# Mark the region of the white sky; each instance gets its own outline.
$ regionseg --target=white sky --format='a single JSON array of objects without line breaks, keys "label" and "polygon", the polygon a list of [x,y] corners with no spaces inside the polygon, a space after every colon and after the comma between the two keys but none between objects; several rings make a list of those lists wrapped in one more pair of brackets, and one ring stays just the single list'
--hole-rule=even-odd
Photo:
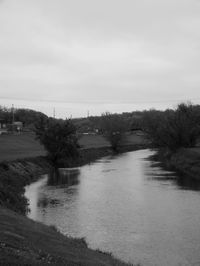
[{"label": "white sky", "polygon": [[152,107],[159,108],[174,107],[178,102],[190,100],[195,103],[200,103],[199,87],[200,83],[200,0],[194,0],[65,0],[0,0],[0,105],[13,105],[17,107],[30,107],[51,114],[55,106],[57,116],[67,117],[86,116],[88,109],[91,115],[100,114],[105,111],[118,112],[139,110]]}]

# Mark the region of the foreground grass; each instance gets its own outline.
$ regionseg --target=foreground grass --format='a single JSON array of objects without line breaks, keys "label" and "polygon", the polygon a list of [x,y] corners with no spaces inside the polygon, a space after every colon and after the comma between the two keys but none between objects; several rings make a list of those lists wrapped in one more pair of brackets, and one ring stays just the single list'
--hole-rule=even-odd
[{"label": "foreground grass", "polygon": [[70,266],[77,265],[88,266],[97,265],[101,266],[112,265],[125,266],[126,264],[115,259],[111,255],[89,249],[83,239],[74,239],[66,237],[56,231],[55,228],[46,226],[40,223],[35,222],[10,210],[0,207],[0,265],[66,265]]}]

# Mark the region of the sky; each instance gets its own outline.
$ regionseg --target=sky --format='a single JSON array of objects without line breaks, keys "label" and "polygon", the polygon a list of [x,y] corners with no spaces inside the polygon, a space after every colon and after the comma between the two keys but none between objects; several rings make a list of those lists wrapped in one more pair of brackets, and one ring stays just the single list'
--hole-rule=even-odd
[{"label": "sky", "polygon": [[36,109],[52,116],[55,107],[57,117],[84,117],[88,115],[99,115],[105,111],[116,112],[122,112],[154,108],[158,109],[173,108],[180,102],[189,101],[199,104],[200,100],[199,88],[200,84],[200,0],[72,0],[0,0],[0,105]]}]

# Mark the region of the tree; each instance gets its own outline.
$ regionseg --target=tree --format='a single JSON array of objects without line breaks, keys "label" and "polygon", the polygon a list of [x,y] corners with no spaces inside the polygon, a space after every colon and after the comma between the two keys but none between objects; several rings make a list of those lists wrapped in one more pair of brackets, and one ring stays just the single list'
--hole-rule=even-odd
[{"label": "tree", "polygon": [[49,118],[46,122],[42,119],[35,125],[36,131],[36,136],[44,146],[48,153],[49,158],[55,167],[64,167],[68,166],[77,158],[79,154],[78,149],[79,145],[78,144],[78,140],[76,134],[76,128],[73,123],[69,120],[62,121],[58,121]]},{"label": "tree", "polygon": [[108,140],[110,142],[111,146],[114,151],[118,151],[119,148],[125,136],[125,132],[127,131],[127,124],[125,120],[120,115],[116,114],[111,114],[107,112],[101,115],[101,129],[104,135]]},{"label": "tree", "polygon": [[167,110],[164,112],[152,110],[144,114],[143,125],[145,130],[148,134],[152,141],[156,146],[162,147],[166,147],[171,150],[174,151],[182,147],[186,148],[195,146],[197,140],[200,136],[200,106],[189,104],[181,103],[183,104],[179,104],[176,110]]},{"label": "tree", "polygon": [[24,123],[22,124],[26,127],[34,128],[34,124],[38,121],[40,121],[41,118],[45,120],[46,119],[47,121],[48,117],[46,115],[40,112],[29,109],[15,109],[15,121],[20,121]]}]

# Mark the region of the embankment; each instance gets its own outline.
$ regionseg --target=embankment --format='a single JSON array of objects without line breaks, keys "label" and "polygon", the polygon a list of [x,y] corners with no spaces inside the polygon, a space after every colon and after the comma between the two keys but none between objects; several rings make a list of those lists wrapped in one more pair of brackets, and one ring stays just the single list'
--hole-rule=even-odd
[{"label": "embankment", "polygon": [[[22,159],[11,161],[4,161],[0,163],[0,205],[8,208],[18,212],[24,214],[28,211],[28,203],[24,195],[24,187],[32,182],[36,181],[42,174],[46,174],[50,172],[53,168],[49,161],[47,157],[41,157]],[[77,160],[69,161],[68,163],[68,167],[75,167],[90,163],[102,157],[113,154],[109,147],[98,147],[100,148],[81,149],[79,158]],[[146,146],[143,144],[133,144],[131,145],[125,145],[121,147],[120,152],[125,152],[127,151],[140,149]]]},{"label": "embankment", "polygon": [[66,237],[58,232],[52,227],[46,226],[40,223],[35,222],[25,217],[7,209],[0,207],[0,265],[4,266],[13,265],[19,266],[26,265],[38,265],[73,266],[77,265],[82,266],[90,266],[97,265],[101,266],[112,265],[125,266],[126,264],[115,259],[111,255],[89,249],[83,239],[74,239]]},{"label": "embankment", "polygon": [[170,170],[174,170],[175,171],[181,176],[186,177],[200,181],[200,148],[183,148],[173,153],[162,149],[158,151],[156,155],[154,157],[156,160],[161,161],[164,167]]},{"label": "embankment", "polygon": [[45,157],[37,157],[37,158],[18,160],[7,162],[1,162],[0,165],[0,205],[8,208],[19,213],[24,214],[28,211],[28,204],[27,200],[24,195],[25,190],[24,187],[32,182],[36,180],[43,174],[48,172],[51,166]]},{"label": "embankment", "polygon": [[[23,159],[12,161],[5,161],[0,163],[0,265],[86,265],[114,265],[125,266],[126,264],[115,259],[111,255],[89,249],[85,241],[66,237],[57,232],[55,228],[49,227],[33,221],[20,214],[24,214],[28,211],[27,206],[27,201],[24,195],[24,186],[38,179],[41,175],[49,172],[52,167],[46,157],[37,157],[35,158]],[[84,165],[104,156],[113,154],[109,147],[99,147],[101,148],[82,149],[80,152],[80,158],[72,166]],[[143,144],[124,145],[121,149],[122,152],[144,148]]]}]

